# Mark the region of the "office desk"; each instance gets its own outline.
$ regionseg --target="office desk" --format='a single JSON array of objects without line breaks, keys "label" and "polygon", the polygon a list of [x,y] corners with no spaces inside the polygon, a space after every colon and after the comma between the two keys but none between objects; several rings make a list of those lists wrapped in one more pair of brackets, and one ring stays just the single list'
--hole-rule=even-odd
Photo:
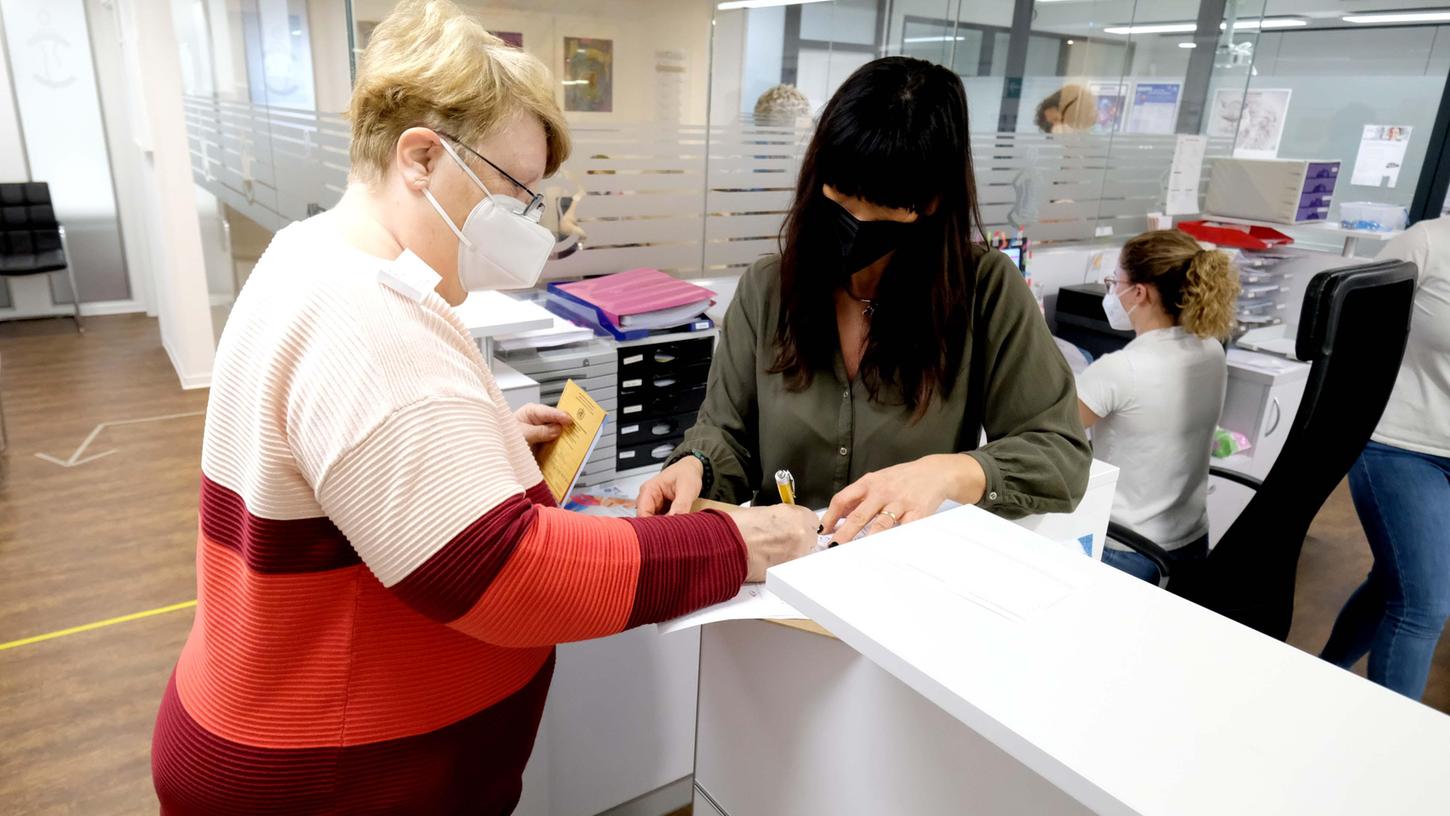
[{"label": "office desk", "polygon": [[[1450,779],[1443,767],[1450,750],[1450,718],[1098,563],[1070,557],[1050,542],[974,508],[963,508],[771,571],[768,585],[836,637],[755,622],[712,625],[702,635],[695,813],[707,816],[801,813],[860,814],[971,813],[1059,814],[1450,813]],[[1056,601],[1009,616],[915,566],[938,559],[961,572],[952,548],[989,545],[1026,558],[1071,588]],[[1016,568],[985,565],[974,576],[986,590]]]}]

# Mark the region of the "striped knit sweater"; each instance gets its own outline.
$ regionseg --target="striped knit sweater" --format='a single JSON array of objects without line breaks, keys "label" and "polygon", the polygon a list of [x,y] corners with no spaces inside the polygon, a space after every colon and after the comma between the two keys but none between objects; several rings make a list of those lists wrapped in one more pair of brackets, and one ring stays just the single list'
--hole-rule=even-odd
[{"label": "striped knit sweater", "polygon": [[196,620],[163,698],[153,739],[153,776],[164,814],[509,813],[516,803],[550,679],[554,644],[603,636],[684,613],[732,596],[746,575],[744,543],[732,521],[715,513],[640,521],[586,517],[558,510],[478,350],[452,309],[432,290],[415,300],[380,282],[380,271],[397,266],[349,247],[326,214],[280,231],[256,267],[220,340],[203,444]]}]

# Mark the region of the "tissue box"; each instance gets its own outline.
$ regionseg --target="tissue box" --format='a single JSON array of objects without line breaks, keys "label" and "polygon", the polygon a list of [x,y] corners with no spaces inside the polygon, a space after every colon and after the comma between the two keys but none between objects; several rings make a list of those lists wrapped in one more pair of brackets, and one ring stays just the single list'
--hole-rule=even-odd
[{"label": "tissue box", "polygon": [[1296,224],[1323,221],[1327,219],[1340,168],[1340,162],[1327,160],[1219,158],[1214,160],[1205,207],[1206,212],[1217,216],[1287,224]]}]

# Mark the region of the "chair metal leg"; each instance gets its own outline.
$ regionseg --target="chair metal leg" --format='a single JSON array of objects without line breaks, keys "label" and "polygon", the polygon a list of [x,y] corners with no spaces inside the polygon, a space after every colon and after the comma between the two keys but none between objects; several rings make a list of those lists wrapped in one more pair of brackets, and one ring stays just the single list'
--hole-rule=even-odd
[{"label": "chair metal leg", "polygon": [[70,262],[65,230],[63,225],[59,230],[62,251],[66,264],[66,271],[72,293],[74,312],[74,319],[79,333],[84,333],[84,328],[81,317],[80,295],[75,276],[73,266]]}]

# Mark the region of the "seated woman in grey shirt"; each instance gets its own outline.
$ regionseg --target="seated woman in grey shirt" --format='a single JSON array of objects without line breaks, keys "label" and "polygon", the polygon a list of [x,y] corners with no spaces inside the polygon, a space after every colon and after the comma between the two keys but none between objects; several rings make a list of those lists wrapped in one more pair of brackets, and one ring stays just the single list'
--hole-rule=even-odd
[{"label": "seated woman in grey shirt", "polygon": [[640,515],[685,512],[698,496],[731,503],[777,501],[774,474],[786,468],[797,478],[797,502],[817,508],[830,505],[823,523],[842,540],[930,515],[946,500],[975,504],[1007,516],[1072,510],[1085,490],[1091,457],[1078,414],[1073,380],[1020,273],[1004,255],[972,243],[981,230],[969,148],[967,106],[961,79],[946,68],[913,58],[889,57],[866,64],[848,78],[825,108],[802,164],[795,200],[783,226],[781,255],[760,260],[744,276],[723,325],[700,416],[662,473],[642,487],[638,503]]}]

